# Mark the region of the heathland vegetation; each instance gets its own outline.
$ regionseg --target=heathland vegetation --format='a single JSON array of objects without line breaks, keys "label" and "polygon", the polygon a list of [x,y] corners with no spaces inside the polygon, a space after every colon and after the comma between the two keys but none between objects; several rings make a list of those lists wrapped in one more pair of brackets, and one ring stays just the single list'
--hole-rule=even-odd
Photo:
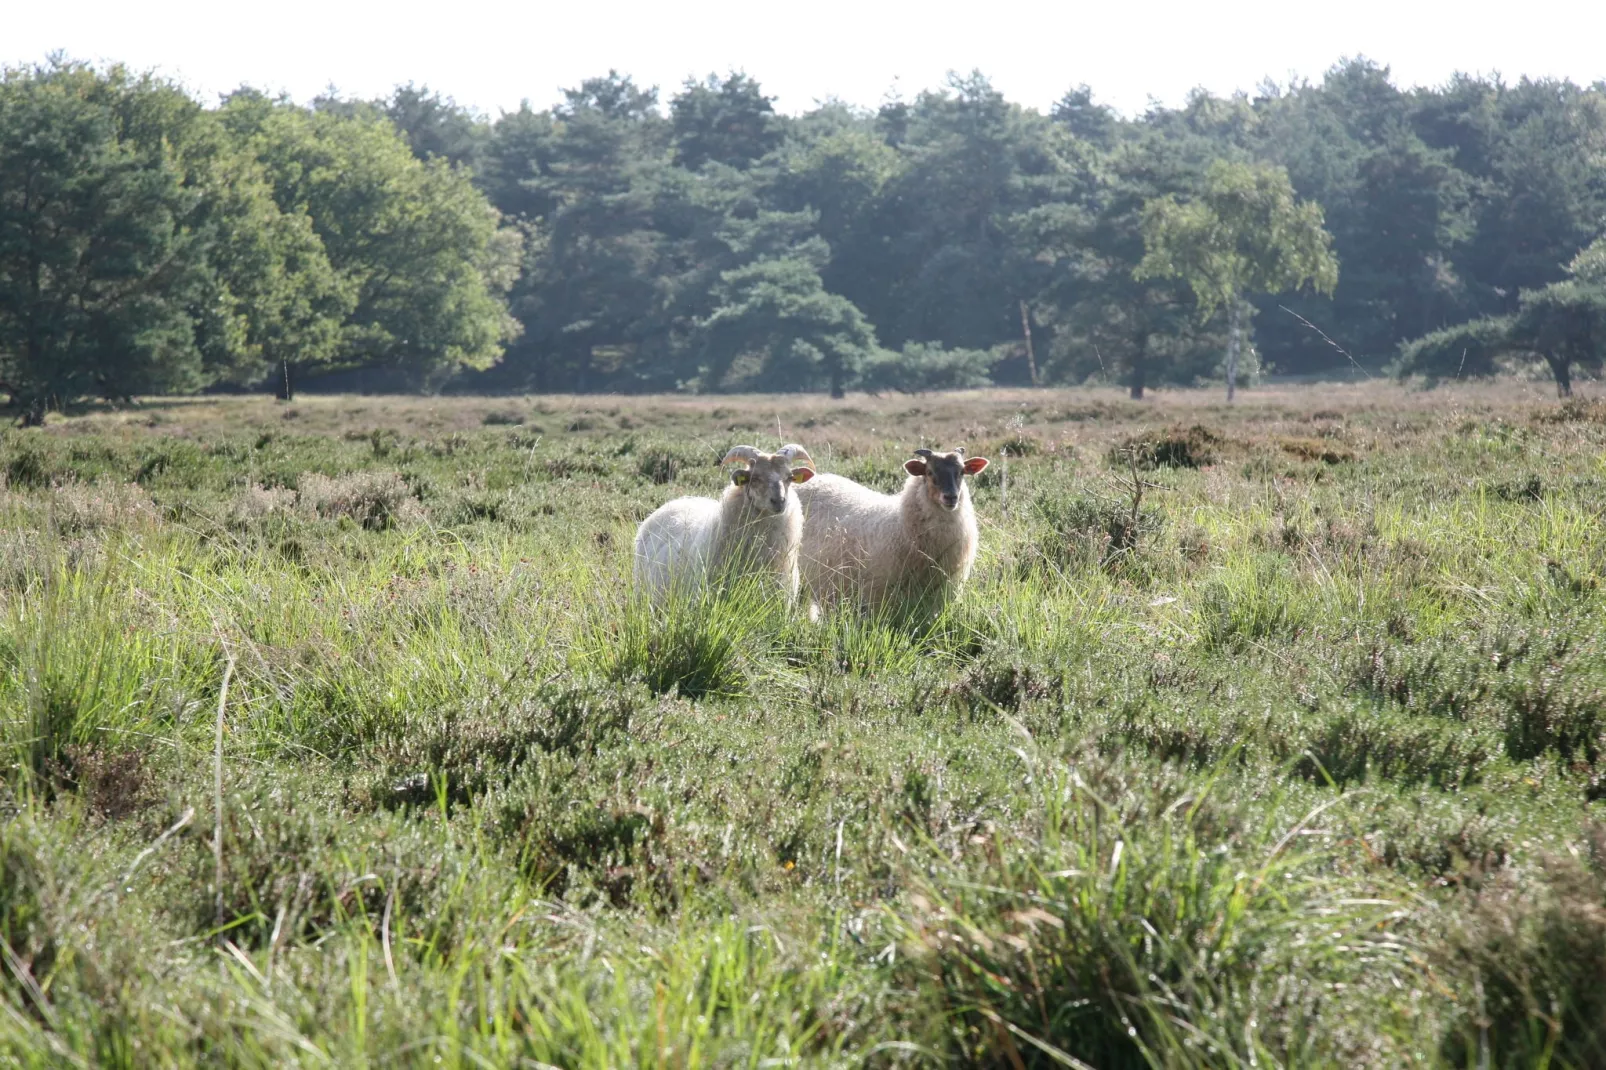
[{"label": "heathland vegetation", "polygon": [[416,85],[375,101],[326,96],[304,105],[245,88],[205,105],[162,79],[61,61],[0,72],[0,390],[27,421],[79,400],[237,388],[292,394],[304,387],[405,391],[923,390],[997,384],[1117,382],[1131,391],[1257,374],[1385,373],[1459,379],[1524,365],[1550,369],[1564,393],[1575,369],[1598,370],[1606,340],[1606,275],[1599,238],[1606,223],[1606,88],[1463,76],[1438,87],[1403,90],[1367,60],[1344,61],[1321,78],[1121,117],[1075,87],[1047,114],[1009,102],[979,73],[869,111],[827,101],[800,115],[781,115],[746,73],[690,80],[667,96],[613,72],[565,91],[557,104],[483,117]]},{"label": "heathland vegetation", "polygon": [[[1363,60],[1306,82],[1121,117],[1077,87],[1046,115],[1008,102],[980,74],[868,111],[831,103],[783,116],[747,74],[688,81],[667,99],[615,72],[493,120],[413,85],[380,100],[279,100],[247,88],[206,104],[160,78],[62,60],[0,73],[0,387],[19,426],[0,429],[0,1066],[1299,1066],[1606,1066],[1605,406],[1570,391],[1606,354],[1606,86],[1468,77],[1409,91]],[[817,620],[787,605],[779,582],[711,583],[654,605],[630,584],[636,525],[670,497],[721,494],[729,449],[802,443],[815,470],[892,491],[916,448],[968,448],[980,555],[958,600],[844,599]],[[1352,381],[1232,392],[1264,370]]]},{"label": "heathland vegetation", "polygon": [[[80,414],[0,435],[0,1059],[7,1066],[459,1066],[784,1065],[1593,1067],[1606,1062],[1606,669],[1600,505],[1606,409],[1510,382],[1407,393],[1392,384],[1262,388],[1227,406],[1215,388],[1132,403],[1116,390],[1013,390],[901,399],[820,397],[391,399],[332,396],[183,399]],[[805,442],[817,467],[890,490],[912,446],[964,444],[994,462],[972,479],[982,552],[964,597],[933,618],[839,612],[814,625],[753,589],[651,611],[627,588],[634,525],[665,499],[724,487],[718,462],[731,443]]]}]

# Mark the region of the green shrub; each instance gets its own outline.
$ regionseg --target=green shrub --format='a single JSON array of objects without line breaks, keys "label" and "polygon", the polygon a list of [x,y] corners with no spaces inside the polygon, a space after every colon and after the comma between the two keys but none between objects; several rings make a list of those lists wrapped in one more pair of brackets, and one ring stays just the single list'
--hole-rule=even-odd
[{"label": "green shrub", "polygon": [[1031,545],[1033,552],[1023,559],[1023,568],[1029,572],[1047,564],[1058,570],[1072,573],[1084,568],[1109,563],[1119,555],[1134,551],[1163,530],[1163,514],[1151,506],[1141,506],[1134,517],[1131,503],[1083,491],[1069,494],[1040,494],[1033,499],[1032,512],[1043,527]]}]

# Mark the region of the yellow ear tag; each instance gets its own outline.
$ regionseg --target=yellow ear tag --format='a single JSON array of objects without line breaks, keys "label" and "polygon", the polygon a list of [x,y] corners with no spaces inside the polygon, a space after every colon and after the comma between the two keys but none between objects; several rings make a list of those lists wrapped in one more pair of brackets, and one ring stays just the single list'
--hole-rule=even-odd
[{"label": "yellow ear tag", "polygon": [[744,470],[740,470],[732,473],[732,480],[734,484],[739,486],[747,484],[749,480],[749,472]]}]

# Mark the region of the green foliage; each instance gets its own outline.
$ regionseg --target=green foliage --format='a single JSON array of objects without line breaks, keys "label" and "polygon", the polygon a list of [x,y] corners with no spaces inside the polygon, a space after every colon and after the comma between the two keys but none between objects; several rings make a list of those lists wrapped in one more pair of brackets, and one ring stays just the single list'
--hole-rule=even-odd
[{"label": "green foliage", "polygon": [[1041,323],[1053,329],[1042,366],[1049,381],[1119,380],[1125,383],[1134,398],[1142,398],[1147,388],[1161,383],[1188,384],[1214,376],[1223,346],[1218,323],[1198,320],[1186,286],[1177,280],[1139,279],[1134,274],[1145,253],[1140,225],[1144,206],[1156,196],[1185,190],[1191,169],[1172,145],[1153,136],[1112,147],[1095,176],[1085,208],[1057,207],[1040,209],[1029,216],[1027,233],[1041,256],[1058,267],[1033,307]]},{"label": "green foliage", "polygon": [[[977,72],[868,113],[834,101],[785,117],[754,78],[739,71],[689,80],[666,101],[616,70],[492,120],[414,82],[372,101],[321,95],[307,109],[245,88],[207,109],[162,80],[64,62],[5,74],[8,104],[0,137],[12,267],[0,275],[0,383],[28,421],[75,400],[230,385],[293,391],[303,382],[394,389],[621,391],[892,388],[893,355],[910,345],[993,355],[985,374],[997,384],[1119,382],[1133,394],[1256,371],[1369,373],[1413,340],[1484,318],[1526,317],[1514,358],[1540,342],[1564,393],[1574,368],[1594,368],[1583,291],[1600,287],[1591,253],[1606,207],[1598,174],[1606,112],[1599,86],[1462,77],[1430,90],[1403,91],[1377,63],[1353,59],[1311,83],[1266,86],[1254,99],[1193,94],[1183,106],[1123,120],[1080,85],[1045,114],[1011,103]],[[956,360],[929,388],[976,383],[980,359]],[[40,284],[68,301],[34,303],[28,256],[41,264]]]},{"label": "green foliage", "polygon": [[1575,366],[1597,374],[1606,360],[1606,276],[1599,267],[1598,242],[1578,255],[1569,269],[1574,277],[1520,295],[1518,312],[1506,317],[1487,317],[1433,333],[1403,345],[1395,368],[1400,375],[1422,374],[1431,379],[1443,378],[1454,359],[1457,375],[1487,375],[1496,371],[1498,358],[1541,359],[1547,364],[1562,398],[1571,396],[1572,370]]},{"label": "green foliage", "polygon": [[466,164],[477,168],[491,136],[486,123],[451,99],[422,86],[409,83],[395,89],[384,105],[383,112],[406,138],[415,155],[423,159],[442,158],[454,164]]},{"label": "green foliage", "polygon": [[1606,236],[1599,238],[1578,253],[1568,266],[1569,273],[1582,283],[1606,285]]},{"label": "green foliage", "polygon": [[1484,318],[1436,331],[1402,345],[1396,368],[1400,375],[1418,374],[1433,379],[1486,376],[1497,371],[1499,358],[1510,353],[1510,318]]},{"label": "green foliage", "polygon": [[1226,365],[1228,401],[1233,399],[1239,366],[1243,298],[1249,293],[1275,293],[1310,285],[1319,293],[1332,294],[1338,278],[1338,263],[1330,249],[1331,237],[1324,228],[1321,205],[1297,201],[1285,170],[1218,160],[1205,171],[1203,190],[1187,203],[1168,195],[1145,205],[1142,224],[1145,255],[1134,271],[1134,278],[1179,278],[1187,282],[1205,319],[1220,307],[1227,310],[1230,326]]},{"label": "green foliage", "polygon": [[464,171],[415,159],[388,120],[371,114],[310,113],[245,90],[216,110],[206,111],[171,83],[59,61],[48,66],[7,71],[0,80],[0,171],[6,191],[0,212],[0,338],[0,384],[28,422],[88,395],[124,401],[138,393],[191,391],[216,382],[286,384],[285,372],[375,366],[399,369],[402,382],[424,383],[456,369],[489,365],[516,330],[502,303],[518,260],[518,237],[500,225]]},{"label": "green foliage", "polygon": [[746,356],[756,361],[753,378],[770,389],[792,389],[827,382],[833,397],[839,397],[878,348],[873,329],[859,310],[846,298],[827,292],[807,249],[787,258],[766,258],[721,274],[714,311],[699,324],[708,361],[704,382],[710,387],[720,387],[733,365]]},{"label": "green foliage", "polygon": [[915,393],[937,390],[969,389],[987,386],[991,382],[988,371],[995,359],[991,353],[979,350],[947,349],[938,344],[906,343],[900,352],[880,351],[864,365],[858,383],[866,391],[892,391]]},{"label": "green foliage", "polygon": [[[1121,120],[1084,84],[1043,114],[1009,102],[978,71],[868,113],[834,101],[785,117],[748,73],[691,79],[666,101],[614,70],[564,91],[555,107],[527,105],[491,120],[420,84],[369,101],[322,95],[308,109],[247,89],[208,109],[161,80],[63,62],[6,73],[4,238],[0,251],[0,387],[28,422],[80,399],[251,385],[291,393],[306,381],[379,389],[614,390],[894,388],[888,378],[906,344],[991,355],[989,382],[1121,382],[1133,395],[1271,368],[1284,373],[1372,372],[1411,342],[1473,321],[1523,318],[1508,358],[1543,357],[1565,393],[1574,368],[1593,369],[1597,255],[1579,251],[1599,236],[1606,200],[1598,175],[1606,118],[1600,86],[1460,77],[1432,90],[1401,90],[1384,66],[1354,58],[1309,84],[1267,85],[1253,100],[1196,93],[1182,106]],[[969,358],[927,381],[934,390],[978,381]]]},{"label": "green foliage", "polygon": [[501,300],[513,281],[520,243],[515,232],[499,227],[497,216],[471,184],[468,175],[442,159],[418,160],[389,121],[359,113],[348,117],[325,111],[310,113],[248,92],[232,96],[222,112],[223,122],[264,169],[281,210],[305,212],[321,244],[340,291],[349,294],[350,306],[330,351],[286,351],[285,358],[301,373],[350,367],[392,369],[401,383],[426,384],[460,367],[486,368],[501,355],[503,343],[517,332]]},{"label": "green foliage", "polygon": [[770,98],[763,95],[757,82],[745,74],[736,71],[723,80],[712,74],[704,81],[688,80],[682,92],[670,101],[670,112],[677,163],[694,172],[710,161],[739,169],[748,167],[779,145],[782,135]]},{"label": "green foliage", "polygon": [[1330,250],[1331,238],[1324,229],[1321,206],[1298,201],[1284,171],[1218,162],[1207,169],[1202,192],[1186,204],[1174,197],[1162,197],[1145,208],[1143,227],[1146,255],[1135,271],[1136,277],[1179,277],[1188,282],[1203,316],[1234,303],[1250,292],[1279,292],[1310,285],[1318,292],[1331,293],[1338,280],[1338,263]]},{"label": "green foliage", "polygon": [[0,291],[0,385],[29,420],[37,422],[48,404],[60,405],[87,394],[121,399],[135,392],[192,390],[204,380],[190,311],[206,294],[207,254],[216,232],[205,211],[207,187],[211,185],[209,117],[174,87],[115,68],[102,76],[79,64],[58,63],[40,68],[8,70],[0,77]]},{"label": "green foliage", "polygon": [[[1282,368],[1341,368],[1353,375],[1351,357],[1370,371],[1385,363],[1401,341],[1468,317],[1478,310],[1477,286],[1463,272],[1461,259],[1476,224],[1474,203],[1479,192],[1490,189],[1469,173],[1468,163],[1428,129],[1427,115],[1440,103],[1438,93],[1411,93],[1394,85],[1386,67],[1358,58],[1335,66],[1317,83],[1296,83],[1271,91],[1258,106],[1262,120],[1247,140],[1256,155],[1287,168],[1297,194],[1320,205],[1343,270],[1330,300],[1297,293],[1260,299],[1259,340]],[[1343,346],[1348,357],[1277,305],[1285,305]]]}]

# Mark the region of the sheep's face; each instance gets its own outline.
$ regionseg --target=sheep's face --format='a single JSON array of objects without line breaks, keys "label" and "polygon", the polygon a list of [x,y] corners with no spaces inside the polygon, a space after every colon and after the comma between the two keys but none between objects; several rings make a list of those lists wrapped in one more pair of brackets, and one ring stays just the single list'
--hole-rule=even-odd
[{"label": "sheep's face", "polygon": [[922,478],[923,489],[933,503],[946,510],[952,511],[958,508],[964,496],[963,478],[983,471],[990,463],[985,457],[966,458],[962,448],[945,454],[923,449],[915,451],[919,456],[906,462],[904,468],[908,474]]},{"label": "sheep's face", "polygon": [[731,472],[732,483],[743,490],[750,508],[758,512],[780,514],[788,506],[792,485],[806,482],[816,474],[811,468],[799,465],[794,467],[791,457],[779,454],[763,455],[749,461],[749,467]]}]

